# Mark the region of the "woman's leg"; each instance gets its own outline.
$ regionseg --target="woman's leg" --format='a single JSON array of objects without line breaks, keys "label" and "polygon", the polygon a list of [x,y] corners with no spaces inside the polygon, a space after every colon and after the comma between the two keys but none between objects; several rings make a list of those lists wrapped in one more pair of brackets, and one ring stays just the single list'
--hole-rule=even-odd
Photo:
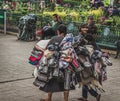
[{"label": "woman's leg", "polygon": [[91,88],[91,89],[88,90],[90,94],[96,98],[96,101],[100,101],[101,94],[98,94],[96,90],[95,92],[95,90]]},{"label": "woman's leg", "polygon": [[82,97],[80,98],[78,98],[78,100],[83,101],[87,101],[88,93],[88,88],[85,84],[82,88]]},{"label": "woman's leg", "polygon": [[69,91],[64,91],[64,101],[68,101]]},{"label": "woman's leg", "polygon": [[84,85],[82,89],[82,93],[83,101],[87,101],[87,96],[88,98],[87,94],[88,96],[88,92],[93,96],[95,97],[97,101],[100,101],[100,97],[101,95],[96,92],[98,91],[95,91],[95,90],[91,88],[90,90],[88,87],[89,86]]},{"label": "woman's leg", "polygon": [[48,101],[51,101],[52,97],[52,92],[48,92],[48,99],[47,97]]},{"label": "woman's leg", "polygon": [[116,54],[115,58],[118,58],[120,52],[120,48],[119,50],[117,47]]},{"label": "woman's leg", "polygon": [[82,88],[82,97],[87,100],[88,94],[88,88],[85,84]]},{"label": "woman's leg", "polygon": [[117,58],[119,56],[120,52],[120,48],[118,48],[117,53]]},{"label": "woman's leg", "polygon": [[98,95],[98,93],[93,89],[91,88],[88,90],[91,95],[95,97],[99,96]]},{"label": "woman's leg", "polygon": [[40,101],[53,101],[51,100],[52,98],[52,92],[48,92],[48,97],[44,99],[40,99]]}]

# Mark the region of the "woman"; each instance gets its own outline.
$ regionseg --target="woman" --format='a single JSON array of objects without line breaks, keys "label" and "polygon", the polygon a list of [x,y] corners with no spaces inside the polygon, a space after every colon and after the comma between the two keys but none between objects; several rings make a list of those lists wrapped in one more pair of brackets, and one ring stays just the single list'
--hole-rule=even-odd
[{"label": "woman", "polygon": [[[65,89],[64,86],[64,80],[63,79],[59,80],[58,78],[52,78],[52,79],[48,81],[45,85],[46,86],[40,87],[40,90],[44,91],[48,93],[48,96],[44,99],[40,99],[40,101],[52,101],[52,94],[53,92],[57,92],[64,91],[64,101],[68,101],[69,89]],[[65,25],[62,24],[58,26],[57,31],[57,36],[54,36],[49,42],[47,46],[48,46],[55,43],[59,43],[60,44],[67,32],[67,29]]]}]

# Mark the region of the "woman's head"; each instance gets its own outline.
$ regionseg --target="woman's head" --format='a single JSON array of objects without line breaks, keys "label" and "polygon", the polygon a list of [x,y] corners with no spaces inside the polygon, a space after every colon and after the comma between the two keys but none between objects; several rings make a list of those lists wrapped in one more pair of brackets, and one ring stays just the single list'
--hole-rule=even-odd
[{"label": "woman's head", "polygon": [[58,36],[65,36],[67,33],[67,27],[63,24],[62,24],[58,26],[57,31]]},{"label": "woman's head", "polygon": [[87,33],[88,31],[88,29],[87,24],[82,24],[79,30],[79,32],[83,33]]}]

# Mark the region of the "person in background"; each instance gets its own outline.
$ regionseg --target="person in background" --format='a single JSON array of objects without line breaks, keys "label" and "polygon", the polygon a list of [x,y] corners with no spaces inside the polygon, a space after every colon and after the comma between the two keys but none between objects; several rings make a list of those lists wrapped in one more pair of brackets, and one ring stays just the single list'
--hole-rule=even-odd
[{"label": "person in background", "polygon": [[[95,37],[97,33],[97,26],[95,24],[94,17],[92,16],[88,16],[87,29],[88,29],[87,32],[89,35],[87,35],[87,39],[88,37],[90,40],[89,36],[90,38],[91,36],[91,41],[94,41],[92,43],[94,47],[96,48],[94,49],[98,49],[101,50],[99,46],[96,44]],[[93,44],[93,43],[94,43],[95,44]]]},{"label": "person in background", "polygon": [[47,39],[52,37],[58,34],[56,34],[57,32],[57,28],[61,23],[62,25],[62,22],[58,15],[57,14],[53,14],[52,18],[53,20],[49,23],[47,23],[49,24],[43,27],[41,33],[42,31],[41,35],[41,39]]},{"label": "person in background", "polygon": [[[49,82],[48,81],[44,87],[40,87],[40,90],[44,91],[48,93],[47,98],[44,99],[40,99],[40,101],[52,101],[52,94],[55,92],[60,92],[60,91],[64,92],[64,101],[68,101],[69,91],[69,90],[64,88],[64,80],[61,82],[59,82],[57,78],[52,78]],[[65,25],[62,24],[58,26],[57,31],[57,36],[55,36],[49,41],[47,46],[51,45],[49,44],[59,43],[60,44],[64,37],[67,33],[67,29]]]},{"label": "person in background", "polygon": [[57,35],[51,26],[45,26],[42,28],[41,35],[41,39],[49,39],[56,35]]},{"label": "person in background", "polygon": [[14,0],[12,1],[13,9],[16,10],[17,2]]},{"label": "person in background", "polygon": [[41,9],[42,13],[45,7],[45,0],[41,0],[40,4],[39,5]]},{"label": "person in background", "polygon": [[56,0],[56,5],[57,3],[60,7],[62,4],[62,0]]},{"label": "person in background", "polygon": [[106,25],[105,19],[106,21],[106,16],[102,16],[100,19],[100,23],[104,25],[105,23]]},{"label": "person in background", "polygon": [[91,6],[97,8],[99,8],[101,5],[101,0],[91,0]]},{"label": "person in background", "polygon": [[112,15],[115,16],[119,16],[120,14],[120,12],[116,6],[114,7],[113,8]]},{"label": "person in background", "polygon": [[[95,25],[92,24],[93,20],[92,22],[91,20],[89,17],[90,22],[89,20],[88,23],[84,24],[82,24],[79,30],[79,33],[83,35],[84,39],[87,40],[87,44],[89,44],[93,45],[94,50],[101,50],[100,47],[96,44],[95,37],[94,39],[96,32],[97,34],[97,29]],[[91,29],[90,30],[90,28],[91,28]]]},{"label": "person in background", "polygon": [[93,34],[92,35],[97,33],[97,26],[95,25],[94,18],[93,16],[88,16],[88,23],[87,21],[88,32],[89,34]]},{"label": "person in background", "polygon": [[115,59],[117,59],[120,53],[120,35],[118,39],[115,43],[116,45],[117,46]]},{"label": "person in background", "polygon": [[109,16],[112,15],[113,11],[113,7],[111,6],[110,5],[108,9],[109,15]]},{"label": "person in background", "polygon": [[61,24],[62,24],[61,18],[56,14],[53,14],[52,18],[53,20],[49,23],[49,27],[50,25],[52,27],[54,31],[56,31],[58,26]]}]

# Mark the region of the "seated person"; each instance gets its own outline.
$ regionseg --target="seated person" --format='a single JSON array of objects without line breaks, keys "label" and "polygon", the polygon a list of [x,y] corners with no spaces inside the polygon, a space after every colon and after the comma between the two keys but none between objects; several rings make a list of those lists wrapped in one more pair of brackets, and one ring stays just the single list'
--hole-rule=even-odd
[{"label": "seated person", "polygon": [[43,27],[42,31],[40,32],[42,32],[41,39],[48,39],[56,35],[56,34],[52,27],[48,26],[44,26],[46,27]]},{"label": "seated person", "polygon": [[48,25],[52,27],[54,31],[56,31],[58,26],[61,24],[62,24],[61,18],[56,14],[53,14],[52,19],[53,19]]}]

